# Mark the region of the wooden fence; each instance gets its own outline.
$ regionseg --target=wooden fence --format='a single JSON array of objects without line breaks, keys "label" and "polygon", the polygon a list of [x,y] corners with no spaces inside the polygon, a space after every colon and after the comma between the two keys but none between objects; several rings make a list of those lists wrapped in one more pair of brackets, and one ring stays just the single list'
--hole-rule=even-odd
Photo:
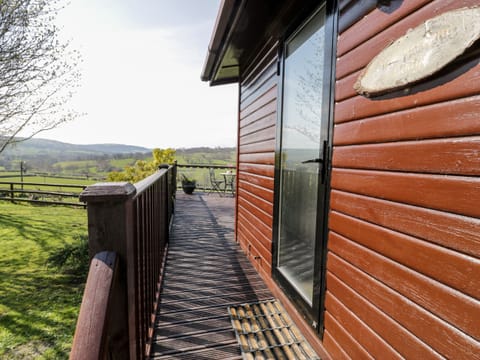
[{"label": "wooden fence", "polygon": [[[162,271],[168,246],[169,226],[173,214],[176,188],[176,166],[169,166],[160,170],[144,180],[133,185],[125,182],[117,183],[100,183],[87,187],[79,198],[87,203],[89,238],[89,250],[91,258],[97,256],[91,266],[77,324],[73,346],[70,359],[142,359],[148,357],[153,334],[154,318],[159,298]],[[110,256],[96,255],[108,251]],[[100,266],[105,271],[97,271]],[[115,257],[117,265],[112,264]]]},{"label": "wooden fence", "polygon": [[[85,185],[62,184],[23,182],[0,181],[0,200],[5,200],[13,202],[25,202],[52,205],[64,205],[85,207],[85,204],[78,201],[79,196],[81,191],[85,189]],[[66,198],[74,198],[78,200],[76,202],[63,200]],[[79,191],[63,191],[66,189],[75,189]],[[50,188],[54,190],[42,190],[42,188]]]}]

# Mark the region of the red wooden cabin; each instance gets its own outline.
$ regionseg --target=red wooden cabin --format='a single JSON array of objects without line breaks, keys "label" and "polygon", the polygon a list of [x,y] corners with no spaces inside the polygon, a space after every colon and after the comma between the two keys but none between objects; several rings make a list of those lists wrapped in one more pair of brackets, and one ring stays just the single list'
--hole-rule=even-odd
[{"label": "red wooden cabin", "polygon": [[480,358],[480,47],[478,41],[466,48],[465,53],[427,78],[380,96],[366,97],[355,92],[354,85],[366,65],[388,45],[412,29],[448,11],[480,5],[478,0],[414,0],[396,1],[224,0],[221,5],[202,75],[212,85],[239,83],[236,239],[272,291],[282,302],[319,354],[336,358]]}]

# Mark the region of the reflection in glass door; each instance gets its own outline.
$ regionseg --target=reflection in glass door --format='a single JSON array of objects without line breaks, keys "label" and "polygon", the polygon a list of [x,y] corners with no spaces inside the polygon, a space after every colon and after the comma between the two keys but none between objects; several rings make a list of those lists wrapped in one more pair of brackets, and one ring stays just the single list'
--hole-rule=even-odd
[{"label": "reflection in glass door", "polygon": [[283,95],[279,174],[280,184],[279,191],[277,251],[277,270],[311,308],[314,301],[314,282],[315,254],[317,238],[317,217],[319,182],[322,178],[324,153],[326,149],[327,134],[322,133],[322,120],[322,109],[325,42],[325,13],[324,8],[318,12],[285,43],[283,82]]}]

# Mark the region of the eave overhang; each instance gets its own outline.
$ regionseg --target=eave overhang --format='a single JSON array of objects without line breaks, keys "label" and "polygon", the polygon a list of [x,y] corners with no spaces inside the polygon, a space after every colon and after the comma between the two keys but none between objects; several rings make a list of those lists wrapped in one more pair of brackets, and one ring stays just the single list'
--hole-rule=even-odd
[{"label": "eave overhang", "polygon": [[201,76],[201,81],[209,81],[211,85],[230,83],[238,81],[239,69],[238,61],[230,55],[229,62],[225,57],[225,53],[228,47],[228,40],[241,8],[242,0],[222,0],[208,48]]},{"label": "eave overhang", "polygon": [[201,76],[201,80],[210,82],[210,85],[215,85],[238,82],[241,74],[241,68],[245,68],[267,43],[274,43],[284,35],[291,24],[319,5],[319,0],[222,0],[209,45]]}]

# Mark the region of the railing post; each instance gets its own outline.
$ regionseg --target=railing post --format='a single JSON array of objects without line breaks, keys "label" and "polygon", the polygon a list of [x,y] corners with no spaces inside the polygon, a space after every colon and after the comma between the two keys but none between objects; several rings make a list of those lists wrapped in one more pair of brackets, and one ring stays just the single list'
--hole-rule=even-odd
[{"label": "railing post", "polygon": [[[169,230],[171,224],[171,220],[174,212],[175,199],[176,195],[177,179],[177,163],[176,159],[171,166],[167,164],[163,164],[159,166],[159,169],[168,169],[168,173],[167,173],[165,186],[166,190],[166,199],[167,209],[166,213],[167,219],[167,230]],[[166,235],[168,239],[168,234],[166,234]]]},{"label": "railing post", "polygon": [[102,251],[115,251],[118,255],[118,280],[112,294],[113,297],[109,327],[109,337],[108,341],[110,356],[114,359],[129,359],[131,354],[136,354],[136,345],[130,342],[129,332],[136,331],[135,327],[131,324],[135,321],[134,314],[129,314],[129,310],[133,308],[129,302],[133,301],[128,292],[127,283],[132,275],[131,270],[127,270],[128,259],[132,257],[132,244],[134,235],[133,212],[133,198],[137,189],[130,183],[122,182],[120,183],[99,183],[88,187],[81,193],[80,200],[87,203],[89,243],[89,250],[90,258]]},{"label": "railing post", "polygon": [[177,163],[176,159],[174,163],[172,166],[170,171],[171,175],[171,177],[169,185],[169,205],[170,203],[169,210],[169,225],[171,225],[170,222],[172,217],[175,210],[174,208],[175,206],[176,195],[177,181]]}]

